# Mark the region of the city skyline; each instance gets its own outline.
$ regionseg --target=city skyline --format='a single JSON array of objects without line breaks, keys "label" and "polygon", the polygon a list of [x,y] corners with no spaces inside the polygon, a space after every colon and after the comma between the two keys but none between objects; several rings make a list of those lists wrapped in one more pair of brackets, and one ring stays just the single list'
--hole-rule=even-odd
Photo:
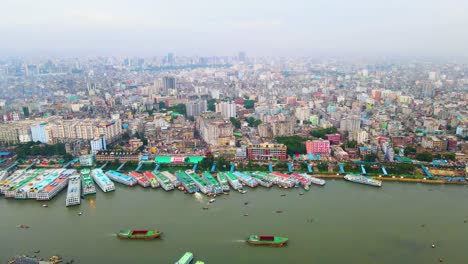
[{"label": "city skyline", "polygon": [[463,13],[468,4],[458,1],[398,1],[387,2],[362,0],[358,1],[290,1],[287,6],[278,1],[239,1],[224,3],[213,1],[182,2],[127,1],[83,1],[71,4],[60,1],[45,1],[39,2],[25,0],[21,1],[6,1],[0,13],[0,33],[9,39],[0,44],[0,56],[46,56],[133,55],[137,56],[160,55],[172,52],[178,55],[221,55],[236,54],[241,50],[252,56],[310,56],[323,55],[454,56],[467,57],[468,53],[464,48],[468,43],[468,37],[460,33],[468,26],[468,19]]}]

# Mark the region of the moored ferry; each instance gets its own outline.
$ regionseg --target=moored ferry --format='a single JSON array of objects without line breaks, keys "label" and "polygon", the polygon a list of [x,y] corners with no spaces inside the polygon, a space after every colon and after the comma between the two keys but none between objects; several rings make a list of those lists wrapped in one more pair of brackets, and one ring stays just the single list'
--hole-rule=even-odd
[{"label": "moored ferry", "polygon": [[187,252],[176,262],[174,263],[177,264],[190,264],[192,262],[193,258],[193,254],[191,252]]},{"label": "moored ferry", "polygon": [[160,187],[159,186],[160,184],[159,183],[155,176],[152,172],[147,172],[149,171],[143,173],[143,174],[149,182],[151,187],[154,188]]},{"label": "moored ferry", "polygon": [[171,182],[163,173],[159,172],[156,172],[154,173],[159,182],[161,186],[165,191],[169,191],[174,189],[174,185]]},{"label": "moored ferry", "polygon": [[160,173],[164,174],[163,175],[169,179],[174,187],[179,187],[181,184],[180,180],[179,180],[177,176],[167,171],[164,171]]},{"label": "moored ferry", "polygon": [[300,174],[304,177],[308,178],[312,184],[318,185],[322,186],[326,184],[326,181],[323,179],[322,179],[315,177],[305,174]]},{"label": "moored ferry", "polygon": [[59,174],[61,175],[60,176],[56,178],[50,183],[37,193],[37,200],[49,200],[51,199],[67,186],[68,182],[68,178],[76,173],[76,169],[68,169]]},{"label": "moored ferry", "polygon": [[190,193],[194,193],[199,191],[199,188],[195,183],[186,173],[181,171],[177,171],[176,174],[176,176],[181,183],[184,188],[186,192]]},{"label": "moored ferry", "polygon": [[206,171],[202,173],[202,175],[203,179],[207,181],[212,187],[212,192],[216,194],[224,192],[223,191],[223,189],[215,178],[208,172]]},{"label": "moored ferry", "polygon": [[290,177],[289,175],[277,172],[272,172],[268,174],[272,179],[274,183],[280,187],[286,188],[290,188],[295,186],[298,182],[299,181],[295,179]]},{"label": "moored ferry", "polygon": [[67,206],[79,205],[81,202],[81,178],[79,174],[75,174],[71,176],[70,176],[68,180],[68,184],[66,200],[66,206],[69,207]]},{"label": "moored ferry", "polygon": [[238,171],[235,171],[233,174],[237,177],[239,181],[248,186],[252,188],[258,186],[258,182],[256,180],[249,176],[245,174]]},{"label": "moored ferry", "polygon": [[235,175],[230,172],[226,172],[225,174],[229,183],[234,190],[242,189],[242,185],[239,181]]},{"label": "moored ferry", "polygon": [[95,194],[96,193],[96,189],[92,178],[90,174],[90,169],[82,169],[80,172],[82,184],[83,195]]},{"label": "moored ferry", "polygon": [[346,175],[345,174],[344,179],[345,179],[352,182],[359,183],[367,185],[375,186],[376,187],[380,187],[382,186],[382,182],[379,180],[374,179],[363,176],[357,175],[348,175],[350,174]]},{"label": "moored ferry", "polygon": [[115,187],[113,182],[106,176],[102,170],[103,169],[93,169],[91,172],[91,176],[92,176],[94,180],[101,189],[104,192],[108,192],[115,191]]},{"label": "moored ferry", "polygon": [[0,182],[0,194],[4,194],[6,190],[7,190],[12,187],[17,180],[23,177],[23,175],[27,172],[24,170],[18,170],[4,180]]},{"label": "moored ferry", "polygon": [[[61,169],[53,169],[51,170],[45,170],[38,178],[42,179],[35,184],[31,186],[27,192],[27,198],[34,199],[39,199],[39,194],[41,197],[41,199],[46,200],[50,199],[56,194],[55,192],[52,196],[48,196],[51,191],[60,191],[67,185],[66,178],[64,183],[63,179],[69,176],[72,171]],[[60,183],[59,189],[52,188],[51,184],[55,182],[54,186]],[[65,175],[65,176],[56,182],[56,179],[60,178],[61,175]]]},{"label": "moored ferry", "polygon": [[123,184],[127,186],[134,186],[137,184],[137,180],[133,177],[130,175],[126,175],[119,172],[112,170],[110,170],[105,173],[105,174],[107,177],[113,181]]},{"label": "moored ferry", "polygon": [[150,186],[150,182],[149,181],[143,174],[133,171],[129,173],[129,176],[131,176],[136,179],[138,184],[143,187],[145,187],[145,188]]},{"label": "moored ferry", "polygon": [[273,184],[272,180],[269,179],[271,178],[268,178],[266,173],[257,172],[253,172],[249,173],[250,172],[244,172],[244,174],[246,174],[250,176],[255,180],[256,180],[258,184],[264,187],[270,188]]},{"label": "moored ferry", "polygon": [[217,179],[222,188],[223,192],[229,192],[230,190],[230,189],[226,175],[222,172],[219,172],[217,176]]},{"label": "moored ferry", "polygon": [[202,193],[207,194],[212,192],[212,189],[210,185],[203,179],[192,170],[186,170],[185,172],[194,182],[198,187]]}]

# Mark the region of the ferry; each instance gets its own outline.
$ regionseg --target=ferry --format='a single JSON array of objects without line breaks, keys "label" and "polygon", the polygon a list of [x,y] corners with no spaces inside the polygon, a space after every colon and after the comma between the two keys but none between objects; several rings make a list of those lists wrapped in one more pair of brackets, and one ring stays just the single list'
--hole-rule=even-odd
[{"label": "ferry", "polygon": [[218,181],[222,188],[223,192],[228,192],[230,191],[230,187],[229,186],[228,181],[225,174],[223,172],[219,172],[217,176]]},{"label": "ferry", "polygon": [[193,258],[193,254],[191,252],[187,252],[176,262],[174,263],[177,264],[190,264],[192,262]]},{"label": "ferry", "polygon": [[206,171],[202,173],[202,175],[203,179],[209,183],[212,187],[212,192],[216,194],[222,193],[223,191],[223,189],[213,176],[208,172]]},{"label": "ferry", "polygon": [[68,169],[59,174],[61,175],[60,176],[56,178],[50,183],[37,193],[37,200],[49,200],[51,199],[67,186],[68,182],[68,178],[73,175],[77,173],[75,169]]},{"label": "ferry", "polygon": [[194,182],[195,183],[202,193],[207,194],[212,192],[212,187],[203,179],[192,170],[186,170],[185,172]]},{"label": "ferry", "polygon": [[258,182],[256,180],[249,176],[245,174],[238,171],[235,171],[233,174],[237,177],[239,181],[248,186],[252,188],[258,186]]},{"label": "ferry", "polygon": [[27,172],[24,170],[18,170],[4,180],[0,182],[0,194],[4,194],[6,190],[7,190],[12,187],[17,180],[23,177],[23,175]]},{"label": "ferry", "polygon": [[266,173],[254,172],[250,173],[246,172],[243,173],[246,174],[250,176],[255,180],[256,180],[258,184],[264,187],[269,188],[273,185],[273,182],[268,178]]},{"label": "ferry", "polygon": [[83,195],[95,194],[96,193],[96,189],[93,180],[90,175],[90,169],[82,169],[80,172],[82,184],[82,187]]},{"label": "ferry", "polygon": [[167,171],[160,172],[163,174],[163,175],[169,179],[174,187],[179,187],[181,184],[180,180],[173,174]]},{"label": "ferry", "polygon": [[323,186],[327,183],[326,182],[324,179],[322,179],[315,177],[305,174],[300,174],[304,177],[309,179],[312,184]]},{"label": "ferry", "polygon": [[151,172],[144,172],[143,174],[149,182],[151,187],[154,188],[156,188],[160,186],[160,185],[154,174]]},{"label": "ferry", "polygon": [[145,188],[150,186],[150,182],[149,181],[143,174],[133,171],[134,172],[130,172],[129,175],[136,179],[138,184],[143,187],[145,187]]},{"label": "ferry", "polygon": [[230,185],[231,185],[234,190],[242,189],[242,185],[234,174],[230,172],[226,172],[227,179]]},{"label": "ferry", "polygon": [[248,244],[255,245],[275,246],[282,246],[286,244],[288,240],[289,239],[285,237],[269,236],[264,236],[252,235],[248,237],[247,242]]},{"label": "ferry", "polygon": [[134,186],[137,184],[137,180],[133,177],[130,175],[126,175],[119,172],[112,170],[110,170],[105,173],[105,174],[107,177],[113,181],[123,184],[127,186]]},{"label": "ferry", "polygon": [[171,182],[165,175],[160,172],[156,172],[154,173],[159,182],[161,186],[165,191],[169,191],[174,189],[174,185]]},{"label": "ferry", "polygon": [[191,178],[186,173],[181,171],[177,171],[176,174],[176,176],[181,183],[183,187],[184,187],[186,192],[190,193],[194,193],[199,191],[199,188]]},{"label": "ferry", "polygon": [[91,174],[94,180],[101,189],[104,192],[108,192],[115,191],[115,186],[113,182],[103,173],[102,169],[93,169],[91,172]]},{"label": "ferry", "polygon": [[268,174],[272,179],[274,183],[280,187],[287,188],[291,188],[297,185],[299,181],[286,174],[281,173],[277,172],[272,172]]},{"label": "ferry", "polygon": [[344,180],[345,179],[352,182],[364,184],[373,186],[377,187],[381,187],[382,186],[382,182],[379,180],[374,179],[363,176],[355,175],[350,175],[348,174],[344,176]]},{"label": "ferry", "polygon": [[79,205],[81,202],[81,178],[79,174],[75,174],[71,176],[70,176],[68,180],[68,184],[66,200],[66,206],[69,207],[67,206]]},{"label": "ferry", "polygon": [[[20,176],[10,180],[7,185],[6,184],[7,189],[3,191],[5,198],[14,198],[18,195],[18,191],[22,188],[24,187],[26,188],[30,187],[29,183],[34,180],[38,176],[40,172],[44,171],[42,168],[41,170],[33,171],[35,170],[28,171],[20,175]],[[22,193],[26,199],[27,195],[26,191]]]},{"label": "ferry", "polygon": [[[57,181],[54,185],[61,183],[59,191],[65,187],[67,183],[67,179],[73,171],[66,170],[62,169],[56,169],[52,170],[47,170],[42,173],[37,179],[42,179],[31,187],[29,189],[27,192],[27,198],[34,199],[39,199],[39,195],[41,194],[41,199],[46,200],[50,200],[49,195],[48,197],[49,192],[57,190],[58,189],[52,188],[51,184],[55,182],[62,174],[66,175],[66,176]],[[56,193],[51,196],[53,197]]]}]

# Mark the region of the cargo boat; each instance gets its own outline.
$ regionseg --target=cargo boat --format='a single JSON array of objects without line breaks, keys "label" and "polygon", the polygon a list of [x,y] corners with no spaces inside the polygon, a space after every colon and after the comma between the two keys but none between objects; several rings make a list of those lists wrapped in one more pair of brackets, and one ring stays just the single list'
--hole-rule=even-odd
[{"label": "cargo boat", "polygon": [[104,192],[108,192],[115,191],[115,186],[113,182],[103,173],[102,169],[93,169],[91,172],[91,176],[92,176],[94,180],[101,189]]},{"label": "cargo boat", "polygon": [[324,179],[317,178],[306,174],[300,174],[304,177],[308,178],[312,184],[323,186],[327,183],[326,182]]},{"label": "cargo boat", "polygon": [[212,192],[212,187],[203,179],[192,170],[186,170],[185,172],[194,182],[202,193],[207,194]]},{"label": "cargo boat", "polygon": [[67,186],[68,182],[68,178],[73,175],[77,173],[75,169],[68,169],[59,174],[60,176],[56,178],[50,183],[37,193],[37,200],[49,200],[51,199]]},{"label": "cargo boat", "polygon": [[95,194],[96,193],[96,189],[93,180],[90,175],[90,169],[82,169],[80,172],[82,184],[82,187],[83,195]]},{"label": "cargo boat", "polygon": [[119,172],[112,170],[110,170],[105,173],[105,174],[109,179],[115,182],[117,182],[127,186],[135,186],[137,183],[137,179],[129,175],[126,175]]},{"label": "cargo boat", "polygon": [[249,176],[245,174],[238,171],[235,171],[233,174],[237,177],[240,182],[252,188],[258,186],[258,182],[256,180]]},{"label": "cargo boat", "polygon": [[235,190],[242,189],[242,185],[239,181],[235,175],[230,172],[226,172],[225,174],[229,183],[232,187]]},{"label": "cargo boat", "polygon": [[159,182],[161,186],[165,191],[169,191],[174,189],[174,185],[171,182],[165,175],[160,172],[156,172],[154,173]]},{"label": "cargo boat", "polygon": [[177,171],[176,174],[177,179],[180,181],[186,192],[190,193],[194,193],[199,191],[199,188],[195,183],[186,173],[181,171]]},{"label": "cargo boat", "polygon": [[282,246],[287,243],[288,239],[289,238],[284,237],[270,236],[266,236],[250,235],[246,242],[252,245],[256,245],[275,246]]},{"label": "cargo boat", "polygon": [[130,176],[136,179],[138,184],[143,187],[145,188],[150,186],[150,183],[146,177],[143,174],[133,171],[129,173],[129,177]]},{"label": "cargo boat", "polygon": [[181,184],[180,180],[173,174],[167,171],[162,171],[164,172],[161,172],[165,177],[169,179],[174,187],[179,187]]},{"label": "cargo boat", "polygon": [[217,179],[222,188],[223,192],[228,192],[230,191],[230,187],[229,186],[228,181],[225,174],[223,172],[219,172],[217,176]]},{"label": "cargo boat", "polygon": [[190,264],[193,259],[193,254],[191,252],[187,252],[176,262],[174,263],[177,264]]},{"label": "cargo boat", "polygon": [[363,176],[355,175],[348,175],[350,174],[346,175],[343,178],[349,181],[362,184],[369,185],[377,187],[381,187],[382,186],[382,182],[379,180],[374,179]]},{"label": "cargo boat", "polygon": [[70,176],[68,180],[68,184],[66,200],[66,206],[69,207],[67,206],[79,205],[81,202],[81,178],[79,174],[75,174],[75,175]]},{"label": "cargo boat", "polygon": [[147,230],[123,230],[117,233],[117,237],[121,239],[126,239],[145,240],[151,240],[156,238],[160,236],[161,232],[157,231]]},{"label": "cargo boat", "polygon": [[152,188],[156,188],[160,186],[160,185],[154,174],[151,172],[144,172],[143,174],[145,178],[149,181],[150,185]]},{"label": "cargo boat", "polygon": [[273,182],[267,177],[267,174],[263,174],[259,172],[244,172],[244,174],[246,174],[250,176],[255,180],[256,180],[258,184],[264,187],[269,188],[273,185]]},{"label": "cargo boat", "polygon": [[212,193],[218,194],[223,192],[223,189],[215,178],[208,172],[206,171],[202,173],[202,175],[203,179],[209,183],[212,187]]}]

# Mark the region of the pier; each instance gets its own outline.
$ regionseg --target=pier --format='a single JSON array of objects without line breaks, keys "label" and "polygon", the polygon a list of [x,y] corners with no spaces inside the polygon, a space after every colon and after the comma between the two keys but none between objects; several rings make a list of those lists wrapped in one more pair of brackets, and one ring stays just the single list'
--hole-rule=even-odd
[{"label": "pier", "polygon": [[388,176],[386,169],[384,166],[381,166],[381,169],[384,176]]},{"label": "pier", "polygon": [[345,174],[345,172],[343,163],[339,163],[338,166],[339,166],[340,174]]},{"label": "pier", "polygon": [[213,164],[210,171],[211,173],[215,173],[216,171],[216,162],[213,162]]}]

